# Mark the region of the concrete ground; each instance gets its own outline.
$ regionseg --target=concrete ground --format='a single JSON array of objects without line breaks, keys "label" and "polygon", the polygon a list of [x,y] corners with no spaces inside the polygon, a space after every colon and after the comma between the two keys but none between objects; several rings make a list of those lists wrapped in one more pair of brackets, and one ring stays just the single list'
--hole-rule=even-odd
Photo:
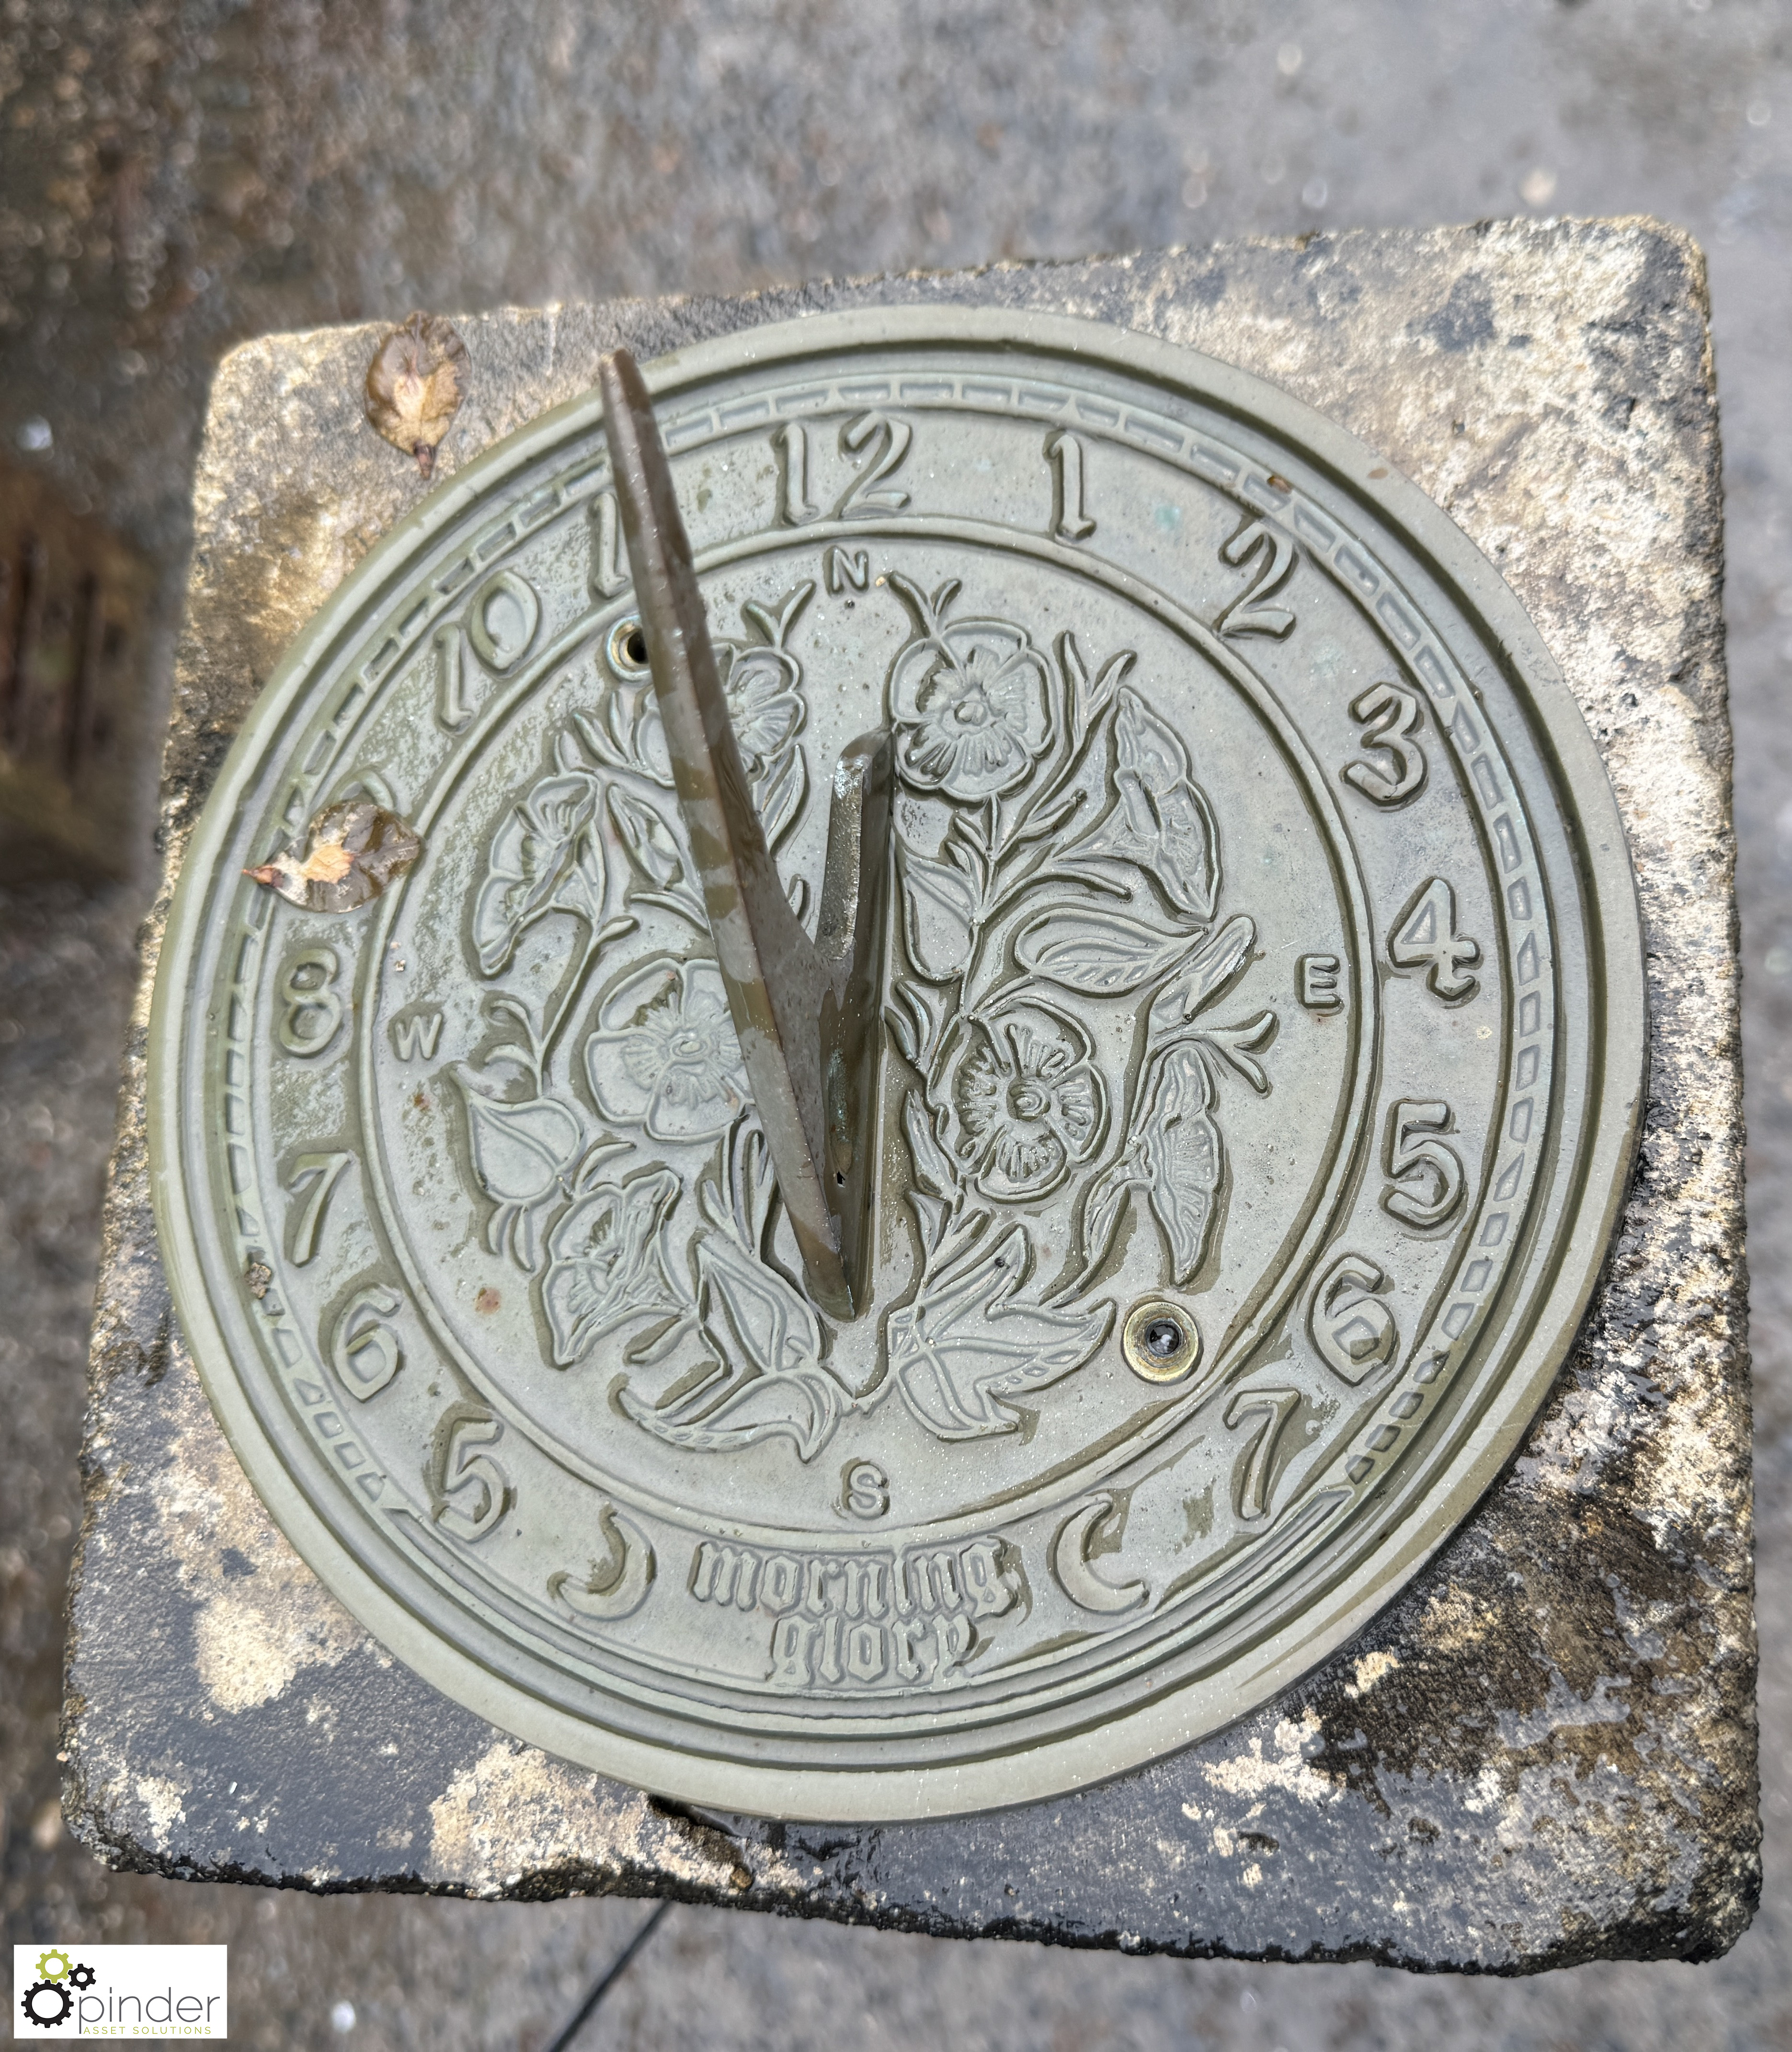
[{"label": "concrete ground", "polygon": [[[1367,1968],[1251,1968],[933,1941],[676,1908],[578,2041],[588,2046],[1101,2048],[1722,2048],[1792,2046],[1787,1820],[1792,1805],[1792,1264],[1775,1257],[1792,1220],[1792,730],[1782,711],[1791,639],[1792,14],[1767,0],[1354,0],[1354,4],[957,0],[492,0],[477,9],[418,0],[0,0],[0,439],[139,540],[178,600],[188,480],[209,366],[233,339],[277,327],[609,293],[735,291],[810,276],[1516,212],[1653,213],[1688,225],[1708,249],[1725,422],[1754,1224],[1767,1897],[1754,1929],[1716,1966],[1592,1967],[1525,1983],[1416,1979]],[[229,1940],[237,2042],[270,2046],[540,2048],[647,1910],[629,1901],[490,1906],[401,1898],[316,1899],[108,1875],[71,1844],[56,1810],[61,1592],[77,1500],[82,1364],[137,891],[0,883],[0,1641],[8,1683],[0,1695],[1,1898],[11,1938]]]}]

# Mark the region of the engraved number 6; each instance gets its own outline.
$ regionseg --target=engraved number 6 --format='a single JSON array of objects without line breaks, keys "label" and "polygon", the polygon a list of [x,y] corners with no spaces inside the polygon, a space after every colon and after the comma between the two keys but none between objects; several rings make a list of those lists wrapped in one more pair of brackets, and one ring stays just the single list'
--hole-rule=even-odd
[{"label": "engraved number 6", "polygon": [[332,987],[341,965],[334,950],[321,946],[300,950],[288,966],[278,991],[286,1006],[276,1028],[279,1042],[290,1055],[310,1059],[323,1053],[334,1038],[343,1020],[343,1002]]},{"label": "engraved number 6", "polygon": [[1355,1386],[1392,1358],[1398,1343],[1398,1330],[1392,1314],[1377,1294],[1386,1288],[1388,1279],[1376,1263],[1365,1256],[1346,1253],[1334,1263],[1316,1288],[1309,1308],[1308,1329],[1315,1346],[1327,1365],[1345,1381]]}]

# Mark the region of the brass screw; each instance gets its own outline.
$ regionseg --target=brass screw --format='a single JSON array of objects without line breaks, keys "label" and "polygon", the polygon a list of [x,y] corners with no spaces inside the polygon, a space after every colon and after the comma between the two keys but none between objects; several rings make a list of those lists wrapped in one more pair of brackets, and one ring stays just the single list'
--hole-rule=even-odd
[{"label": "brass screw", "polygon": [[1122,1353],[1128,1367],[1143,1379],[1155,1384],[1174,1383],[1184,1378],[1195,1366],[1201,1355],[1200,1336],[1192,1318],[1179,1307],[1163,1299],[1153,1298],[1142,1300],[1128,1313],[1121,1336]]}]

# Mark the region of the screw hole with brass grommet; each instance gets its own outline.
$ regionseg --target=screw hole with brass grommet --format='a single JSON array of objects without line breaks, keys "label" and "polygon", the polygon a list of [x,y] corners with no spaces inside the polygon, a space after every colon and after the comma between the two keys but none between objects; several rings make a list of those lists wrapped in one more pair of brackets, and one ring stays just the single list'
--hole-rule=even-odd
[{"label": "screw hole with brass grommet", "polygon": [[618,621],[607,638],[606,656],[612,669],[618,674],[632,677],[645,675],[649,671],[649,656],[640,616],[631,614]]},{"label": "screw hole with brass grommet", "polygon": [[1155,1297],[1137,1302],[1127,1316],[1121,1335],[1122,1353],[1128,1367],[1143,1379],[1157,1384],[1182,1380],[1194,1367],[1201,1355],[1200,1336],[1191,1318],[1178,1306]]}]

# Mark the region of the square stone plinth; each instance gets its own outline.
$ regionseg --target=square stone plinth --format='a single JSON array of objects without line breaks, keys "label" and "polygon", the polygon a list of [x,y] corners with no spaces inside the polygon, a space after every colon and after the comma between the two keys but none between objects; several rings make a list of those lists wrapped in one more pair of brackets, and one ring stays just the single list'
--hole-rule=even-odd
[{"label": "square stone plinth", "polygon": [[217,1427],[171,1312],[151,1224],[143,1137],[143,1028],[168,888],[225,750],[285,644],[361,555],[427,488],[363,420],[362,382],[382,331],[371,326],[273,337],[237,349],[218,371],[196,487],[194,561],[164,774],[166,889],[145,934],[143,997],[129,1055],[92,1357],[85,1531],[76,1572],[65,1741],[74,1827],[109,1862],[176,1876],[490,1896],[640,1892],[960,1936],[1008,1936],[1133,1949],[1518,1972],[1604,1956],[1714,1956],[1746,1927],[1759,1882],[1739,1070],[1717,431],[1702,266],[1683,235],[1645,221],[1338,235],[1113,260],[816,286],[740,300],[609,303],[464,319],[473,390],[440,455],[443,473],[594,380],[600,351],[624,343],[643,358],[722,333],[829,308],[888,303],[1022,307],[1095,317],[1202,350],[1272,381],[1356,433],[1426,489],[1504,572],[1561,664],[1610,769],[1630,838],[1647,938],[1652,1072],[1638,1170],[1615,1249],[1577,1347],[1516,1458],[1453,1541],[1360,1638],[1267,1708],[1198,1745],[1080,1795],[975,1818],[876,1827],[810,1827],[696,1813],[563,1764],[480,1722],[392,1660],[323,1589],[273,1527]]}]

